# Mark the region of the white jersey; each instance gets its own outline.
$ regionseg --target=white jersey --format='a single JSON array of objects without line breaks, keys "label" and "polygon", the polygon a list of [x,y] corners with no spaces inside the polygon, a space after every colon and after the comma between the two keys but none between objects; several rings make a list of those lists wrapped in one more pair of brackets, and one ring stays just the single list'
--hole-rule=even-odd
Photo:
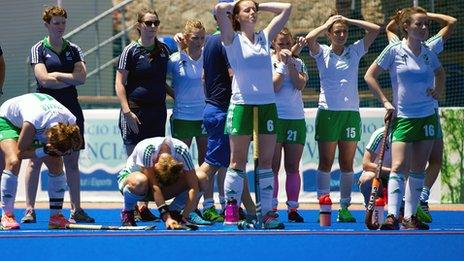
[{"label": "white jersey", "polygon": [[359,111],[358,80],[358,72],[360,59],[367,51],[364,46],[364,40],[361,39],[345,48],[343,52],[340,56],[334,53],[330,47],[326,45],[321,45],[318,53],[314,54],[310,52],[310,54],[315,60],[319,71],[320,83],[319,108],[322,109],[338,111]]},{"label": "white jersey", "polygon": [[[296,89],[293,85],[290,77],[287,70],[287,74],[284,77],[280,90],[276,94],[276,105],[279,119],[304,119],[304,107],[303,103],[301,90]],[[298,72],[302,73],[307,74],[307,71],[303,61],[301,59],[295,58],[295,66]],[[273,73],[276,73],[275,70],[279,61],[272,55],[272,63]],[[293,66],[292,64],[287,66]]]},{"label": "white jersey", "polygon": [[76,118],[70,111],[51,96],[46,94],[38,93],[28,93],[8,100],[3,103],[0,108],[0,117],[8,119],[15,127],[22,128],[23,122],[29,122],[34,126],[36,133],[34,139],[44,143],[46,140],[44,134],[46,130],[59,123],[72,124],[76,124]]},{"label": "white jersey", "polygon": [[382,69],[389,71],[393,92],[393,104],[396,109],[397,116],[405,118],[420,118],[429,116],[435,113],[435,99],[427,93],[427,89],[434,87],[434,72],[440,67],[440,63],[435,53],[424,45],[421,46],[421,53],[417,56],[410,50],[405,39],[403,41],[388,45],[375,61]]},{"label": "white jersey", "polygon": [[[444,50],[444,40],[442,36],[443,35],[437,34],[433,36],[426,41],[425,44],[431,51],[438,55],[439,54]],[[390,43],[400,42],[400,40],[396,35],[391,39]],[[438,109],[439,105],[438,100],[434,100],[435,108]]]},{"label": "white jersey", "polygon": [[154,166],[154,161],[158,156],[160,147],[162,143],[166,141],[170,148],[172,157],[177,161],[183,163],[185,171],[189,171],[194,169],[194,165],[187,145],[178,139],[165,137],[155,137],[142,140],[136,145],[133,151],[126,161],[126,165],[125,170],[130,171],[128,172],[140,171],[142,166],[143,167],[149,168]]},{"label": "white jersey", "polygon": [[171,54],[168,64],[168,72],[172,77],[172,85],[175,95],[173,111],[173,115],[174,119],[191,120],[202,120],[204,105],[205,107],[205,96],[202,78],[203,68],[203,55],[197,60],[192,59],[188,54],[182,51]]},{"label": "white jersey", "polygon": [[270,55],[270,42],[267,35],[262,31],[254,34],[255,43],[253,43],[245,36],[239,32],[234,34],[232,43],[228,46],[224,45],[230,65],[234,72],[234,76],[232,82],[232,90],[231,103],[236,104],[251,104],[255,105],[275,103],[275,94],[273,89],[272,74],[272,67]]},{"label": "white jersey", "polygon": [[[372,134],[368,143],[366,146],[366,150],[367,150],[376,155],[375,162],[376,163],[378,163],[380,159],[380,152],[382,141],[384,134],[384,128],[386,127],[382,127],[376,130],[375,130],[373,134]],[[391,135],[387,138],[386,143],[387,143],[385,149],[383,162],[383,166],[389,168],[391,167],[392,160],[391,153]]]}]

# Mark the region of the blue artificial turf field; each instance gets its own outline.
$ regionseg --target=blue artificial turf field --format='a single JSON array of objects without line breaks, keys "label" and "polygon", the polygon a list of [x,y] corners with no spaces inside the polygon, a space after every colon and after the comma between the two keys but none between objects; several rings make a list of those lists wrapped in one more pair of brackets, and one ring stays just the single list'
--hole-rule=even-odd
[{"label": "blue artificial turf field", "polygon": [[[209,260],[219,258],[219,260],[307,260],[324,258],[322,260],[359,260],[364,259],[387,260],[403,258],[425,260],[464,260],[464,211],[432,211],[434,220],[429,231],[369,231],[363,225],[364,211],[353,211],[358,223],[337,223],[333,214],[331,227],[321,228],[316,221],[318,212],[314,210],[301,211],[307,223],[285,223],[287,229],[270,231],[256,230],[248,230],[240,231],[233,228],[226,230],[222,223],[207,227],[202,227],[197,231],[166,231],[162,222],[139,222],[139,225],[156,225],[157,229],[150,231],[93,231],[71,230],[47,230],[48,210],[39,210],[37,212],[38,223],[34,224],[22,224],[20,231],[0,231],[0,260],[30,260],[26,255],[34,255],[34,260],[103,260],[134,260],[138,258],[161,260]],[[96,218],[98,225],[119,225],[119,209],[89,209],[88,213]],[[286,221],[286,211],[280,211],[281,221]],[[23,210],[18,210],[15,214],[20,219]]]}]

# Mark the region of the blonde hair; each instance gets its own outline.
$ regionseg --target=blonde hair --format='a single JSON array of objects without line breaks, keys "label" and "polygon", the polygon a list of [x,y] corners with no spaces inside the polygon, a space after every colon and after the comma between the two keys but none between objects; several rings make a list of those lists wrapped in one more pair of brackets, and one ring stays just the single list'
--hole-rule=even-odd
[{"label": "blonde hair", "polygon": [[67,152],[71,150],[77,150],[81,148],[83,140],[79,128],[76,124],[72,124],[58,123],[58,124],[46,130],[46,136],[51,147],[63,153]]},{"label": "blonde hair", "polygon": [[52,7],[48,7],[44,10],[42,18],[46,23],[50,23],[51,20],[53,16],[59,16],[63,17],[67,19],[67,12],[65,9],[58,6],[50,6]]},{"label": "blonde hair", "polygon": [[191,19],[187,20],[185,25],[184,27],[183,34],[186,35],[192,33],[193,29],[197,29],[201,30],[206,31],[203,25],[200,20],[196,19]]},{"label": "blonde hair", "polygon": [[173,185],[178,179],[183,170],[183,163],[176,161],[170,154],[164,153],[159,156],[158,161],[155,163],[154,168],[155,175],[160,183],[165,186]]}]

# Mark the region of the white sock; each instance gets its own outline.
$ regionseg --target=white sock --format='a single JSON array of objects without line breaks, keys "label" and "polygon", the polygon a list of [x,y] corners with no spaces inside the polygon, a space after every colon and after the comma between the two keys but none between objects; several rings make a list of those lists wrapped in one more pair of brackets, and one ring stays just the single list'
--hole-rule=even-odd
[{"label": "white sock", "polygon": [[397,219],[399,214],[399,209],[401,204],[404,192],[403,193],[404,187],[404,175],[400,173],[391,172],[389,177],[388,184],[388,214],[393,214]]},{"label": "white sock", "polygon": [[233,198],[237,201],[237,205],[240,206],[241,202],[241,198],[243,190],[243,187],[245,176],[246,175],[244,171],[228,168],[225,179],[224,184],[224,188],[226,200],[229,200]]},{"label": "white sock", "polygon": [[8,213],[9,213],[13,214],[16,195],[18,182],[18,177],[14,175],[11,171],[5,170],[4,169],[1,178],[1,207],[3,211],[3,214]]},{"label": "white sock", "polygon": [[258,169],[258,174],[260,185],[261,206],[262,212],[260,212],[264,215],[270,211],[272,210],[273,189],[274,179],[274,174],[272,170],[273,169]]},{"label": "white sock", "polygon": [[211,208],[213,205],[214,207],[214,199],[212,198],[206,198],[208,199],[204,199],[203,203],[203,207],[204,209]]},{"label": "white sock", "polygon": [[64,175],[64,171],[56,176],[52,176],[49,172],[48,179],[48,190],[50,210],[50,216],[53,216],[57,214],[60,214],[62,209],[63,204],[63,200],[66,189],[67,184],[66,180],[66,176]]},{"label": "white sock", "polygon": [[145,195],[137,195],[131,192],[128,185],[126,185],[123,189],[123,198],[124,196],[123,209],[125,210],[132,211],[135,209],[135,205],[136,205],[138,201],[143,201]]},{"label": "white sock", "polygon": [[412,215],[416,213],[418,203],[425,177],[425,172],[418,172],[414,173],[409,171],[409,176],[406,183],[405,196],[405,201],[404,218],[409,219]]},{"label": "white sock", "polygon": [[353,181],[353,172],[341,172],[340,179],[340,207],[343,208],[347,208],[350,204],[351,200],[351,196]]},{"label": "white sock", "polygon": [[428,202],[429,197],[430,193],[430,188],[424,185],[422,189],[420,197],[420,201],[424,202]]},{"label": "white sock", "polygon": [[330,192],[330,172],[325,172],[318,170],[317,173],[316,177],[317,185],[317,196],[318,198],[323,195],[329,194]]}]

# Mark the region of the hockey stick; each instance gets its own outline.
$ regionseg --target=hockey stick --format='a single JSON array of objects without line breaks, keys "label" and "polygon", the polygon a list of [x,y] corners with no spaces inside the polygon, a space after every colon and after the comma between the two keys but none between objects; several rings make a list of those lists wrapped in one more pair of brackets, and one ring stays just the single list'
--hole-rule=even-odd
[{"label": "hockey stick", "polygon": [[256,212],[257,221],[256,228],[258,229],[262,229],[262,212],[261,205],[260,184],[258,172],[259,156],[259,142],[258,138],[259,134],[258,127],[259,126],[258,121],[258,106],[253,106],[253,147],[254,169],[254,184],[255,190]]},{"label": "hockey stick", "polygon": [[387,142],[390,125],[391,120],[388,117],[385,122],[385,128],[383,134],[379,156],[379,161],[377,165],[375,176],[372,180],[372,186],[368,204],[367,203],[367,208],[365,216],[365,223],[366,227],[370,230],[375,230],[379,229],[381,224],[379,224],[378,220],[372,220],[374,209],[375,201],[379,194],[379,189],[382,183],[381,184],[380,174],[382,169],[384,156]]},{"label": "hockey stick", "polygon": [[125,230],[132,231],[149,230],[153,230],[157,227],[155,226],[108,226],[100,225],[80,224],[67,224],[65,229],[82,230]]}]

